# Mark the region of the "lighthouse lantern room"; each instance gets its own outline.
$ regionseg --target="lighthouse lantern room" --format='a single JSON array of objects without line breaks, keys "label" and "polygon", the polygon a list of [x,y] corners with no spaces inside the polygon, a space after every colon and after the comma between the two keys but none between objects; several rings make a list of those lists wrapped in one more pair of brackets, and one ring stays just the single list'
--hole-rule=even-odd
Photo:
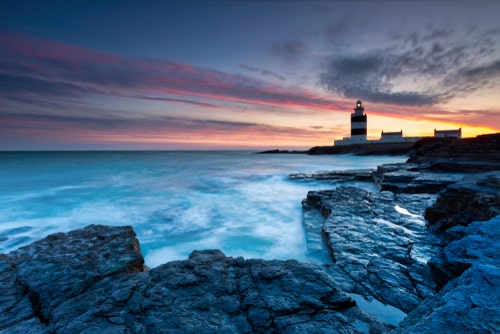
[{"label": "lighthouse lantern room", "polygon": [[351,141],[366,142],[367,138],[367,117],[364,112],[364,108],[362,105],[362,101],[358,100],[354,109],[354,113],[351,114]]}]

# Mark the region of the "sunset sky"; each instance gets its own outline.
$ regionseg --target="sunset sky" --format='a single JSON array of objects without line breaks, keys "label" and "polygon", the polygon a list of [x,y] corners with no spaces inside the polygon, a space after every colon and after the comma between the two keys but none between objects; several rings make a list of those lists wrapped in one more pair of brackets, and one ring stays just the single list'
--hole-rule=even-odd
[{"label": "sunset sky", "polygon": [[368,118],[368,137],[376,140],[382,131],[402,131],[406,137],[432,135],[434,130],[461,128],[465,137],[500,131],[500,1],[317,1],[39,1],[0,1],[0,150],[177,149],[294,149],[333,144],[333,140],[350,135],[349,119],[356,100],[362,99]]}]

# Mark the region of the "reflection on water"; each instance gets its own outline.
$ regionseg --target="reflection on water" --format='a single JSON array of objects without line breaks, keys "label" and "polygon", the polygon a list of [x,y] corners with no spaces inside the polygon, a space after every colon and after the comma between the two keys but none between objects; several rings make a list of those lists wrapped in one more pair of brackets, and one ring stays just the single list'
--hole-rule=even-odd
[{"label": "reflection on water", "polygon": [[364,297],[360,295],[352,293],[351,296],[356,302],[357,306],[365,312],[370,314],[379,320],[383,322],[397,326],[406,316],[407,314],[400,310],[390,305],[384,304],[379,301],[375,299],[368,300]]}]

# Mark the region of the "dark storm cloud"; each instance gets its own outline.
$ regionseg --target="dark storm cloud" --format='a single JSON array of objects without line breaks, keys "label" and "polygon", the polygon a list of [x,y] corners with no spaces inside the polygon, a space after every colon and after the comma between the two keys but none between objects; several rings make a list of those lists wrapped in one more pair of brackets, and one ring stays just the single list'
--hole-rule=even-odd
[{"label": "dark storm cloud", "polygon": [[[377,49],[355,54],[339,54],[331,56],[327,61],[324,70],[320,74],[321,82],[327,90],[351,98],[361,98],[376,102],[413,106],[432,105],[453,97],[483,88],[499,75],[500,59],[491,60],[496,50],[495,36],[493,31],[470,31],[465,35],[461,35],[451,27],[447,26],[428,30],[419,33],[415,32],[405,35],[394,33],[393,37],[396,43],[383,49]],[[400,89],[411,79],[411,90]]]}]

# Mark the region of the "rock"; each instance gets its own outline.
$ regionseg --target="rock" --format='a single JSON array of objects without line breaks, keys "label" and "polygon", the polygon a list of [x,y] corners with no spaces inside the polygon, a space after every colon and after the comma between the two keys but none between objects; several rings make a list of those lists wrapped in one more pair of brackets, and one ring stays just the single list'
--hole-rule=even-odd
[{"label": "rock", "polygon": [[428,170],[433,171],[451,173],[476,173],[500,170],[500,164],[497,162],[487,162],[475,160],[476,161],[458,161],[442,159],[438,159],[432,161],[429,165]]},{"label": "rock", "polygon": [[[53,235],[6,255],[0,253],[0,333],[215,333],[384,333],[391,330],[395,333],[435,332],[446,333],[500,332],[498,244],[500,216],[499,194],[500,180],[498,135],[479,137],[475,140],[429,140],[417,143],[412,158],[416,163],[384,165],[375,171],[367,170],[291,175],[291,179],[318,179],[337,184],[341,182],[375,182],[382,190],[371,192],[350,186],[323,191],[311,191],[303,202],[307,250],[332,262],[325,265],[306,264],[295,261],[269,261],[227,257],[218,250],[194,251],[187,260],[171,262],[146,272],[136,235],[131,227],[90,226],[80,230]],[[362,305],[362,298],[375,299],[409,314],[398,327],[382,323],[361,310],[349,293]],[[432,227],[425,225],[424,212]],[[446,231],[438,235],[432,231]]]},{"label": "rock", "polygon": [[373,143],[361,144],[346,145],[334,146],[320,146],[314,147],[308,150],[306,154],[312,155],[335,154],[344,154],[367,155],[402,155],[407,154],[411,150],[413,146],[413,142],[393,143],[381,143],[371,142]]},{"label": "rock", "polygon": [[500,238],[500,215],[488,221],[471,223],[468,227],[456,226],[447,231],[455,237],[463,237],[450,243],[437,255],[429,261],[429,265],[435,275],[440,289],[439,293],[425,300],[402,322],[394,333],[425,333],[429,332],[450,333],[495,333],[500,332],[500,291],[498,287],[500,283],[500,247],[498,242]]},{"label": "rock", "polygon": [[500,188],[498,185],[500,178],[500,171],[484,173],[473,174],[450,186],[440,193],[438,198],[434,204],[426,210],[425,217],[429,223],[435,230],[444,231],[451,227],[459,225],[466,226],[473,221],[482,221],[490,219],[500,214]]},{"label": "rock", "polygon": [[[328,266],[329,274],[345,291],[373,298],[411,313],[392,333],[500,333],[499,279],[498,250],[500,215],[500,134],[469,139],[425,139],[416,144],[408,163],[379,166],[372,176],[382,192],[372,193],[360,189],[345,187],[323,191],[311,191],[303,202],[307,247],[315,253],[327,252],[335,264]],[[318,246],[320,232],[327,250]]]},{"label": "rock", "polygon": [[391,191],[398,194],[403,193],[416,194],[425,193],[434,194],[461,180],[466,175],[463,173],[447,173],[432,171],[429,164],[417,164],[405,163],[403,164],[391,164],[379,166],[374,174],[374,181],[382,191]]},{"label": "rock", "polygon": [[[415,143],[411,152],[408,162],[413,163],[430,162],[439,160],[441,164],[440,170],[447,166],[446,161],[451,162],[447,165],[452,167],[452,171],[461,165],[455,162],[463,162],[462,171],[464,166],[468,166],[469,169],[477,169],[482,171],[489,170],[493,166],[494,170],[499,170],[498,165],[500,162],[500,133],[497,134],[481,135],[474,138],[457,139],[451,138],[424,138]],[[487,162],[492,164],[485,164]]]},{"label": "rock", "polygon": [[264,151],[256,152],[256,154],[306,154],[307,152],[307,151],[289,150],[285,150],[276,149],[272,150],[268,150]]},{"label": "rock", "polygon": [[500,288],[500,270],[497,266],[481,265],[474,265],[459,277],[451,281],[437,294],[426,300],[407,316],[392,333],[442,333],[446,334],[467,333],[500,333]]},{"label": "rock", "polygon": [[290,174],[289,178],[293,180],[306,179],[312,179],[319,180],[328,181],[332,183],[351,182],[355,181],[364,182],[373,182],[373,169],[359,169],[357,170],[335,171],[327,171],[312,173],[300,173]]},{"label": "rock", "polygon": [[65,234],[61,233],[53,235],[6,255],[0,255],[0,287],[1,333],[205,333],[323,333],[330,332],[357,333],[359,329],[372,333],[384,333],[395,327],[380,322],[358,308],[354,300],[341,289],[322,266],[291,261],[269,261],[227,257],[218,250],[194,251],[187,260],[171,262],[145,272],[135,233],[130,227],[91,226]]},{"label": "rock", "polygon": [[439,286],[442,287],[450,280],[459,276],[466,270],[474,265],[484,265],[500,267],[500,260],[497,255],[500,254],[500,246],[498,242],[500,239],[500,216],[484,222],[475,222],[471,224],[465,229],[460,227],[450,229],[459,229],[463,237],[449,244],[437,255],[432,258],[428,263],[433,272]]},{"label": "rock", "polygon": [[[425,298],[433,294],[435,287],[426,262],[440,250],[441,239],[427,231],[422,214],[430,195],[407,195],[399,197],[390,192],[371,193],[355,187],[338,187],[337,189],[324,191],[310,191],[303,203],[305,209],[304,218],[308,248],[320,248],[314,243],[321,238],[313,236],[321,235],[334,265],[329,268],[331,276],[341,285],[343,290],[365,296],[369,296],[406,312],[413,310]],[[319,224],[319,216],[325,217]]]},{"label": "rock", "polygon": [[34,310],[26,289],[17,283],[15,270],[10,259],[6,255],[0,254],[0,333],[4,334],[9,333],[47,333],[45,325],[41,323]]},{"label": "rock", "polygon": [[[10,269],[5,274],[8,278],[1,288],[8,288],[10,297],[5,299],[20,301],[24,304],[22,312],[26,313],[22,318],[27,318],[37,331],[41,324],[45,325],[49,324],[54,311],[58,306],[69,299],[82,294],[98,281],[106,277],[138,272],[143,270],[143,260],[135,234],[131,227],[112,227],[91,225],[83,229],[65,233],[54,234],[10,253],[3,266]],[[19,323],[17,319],[4,322],[4,327],[15,332],[19,332],[27,326],[24,321]],[[5,317],[19,318],[18,314],[11,311]],[[7,303],[1,305],[9,308]]]}]

